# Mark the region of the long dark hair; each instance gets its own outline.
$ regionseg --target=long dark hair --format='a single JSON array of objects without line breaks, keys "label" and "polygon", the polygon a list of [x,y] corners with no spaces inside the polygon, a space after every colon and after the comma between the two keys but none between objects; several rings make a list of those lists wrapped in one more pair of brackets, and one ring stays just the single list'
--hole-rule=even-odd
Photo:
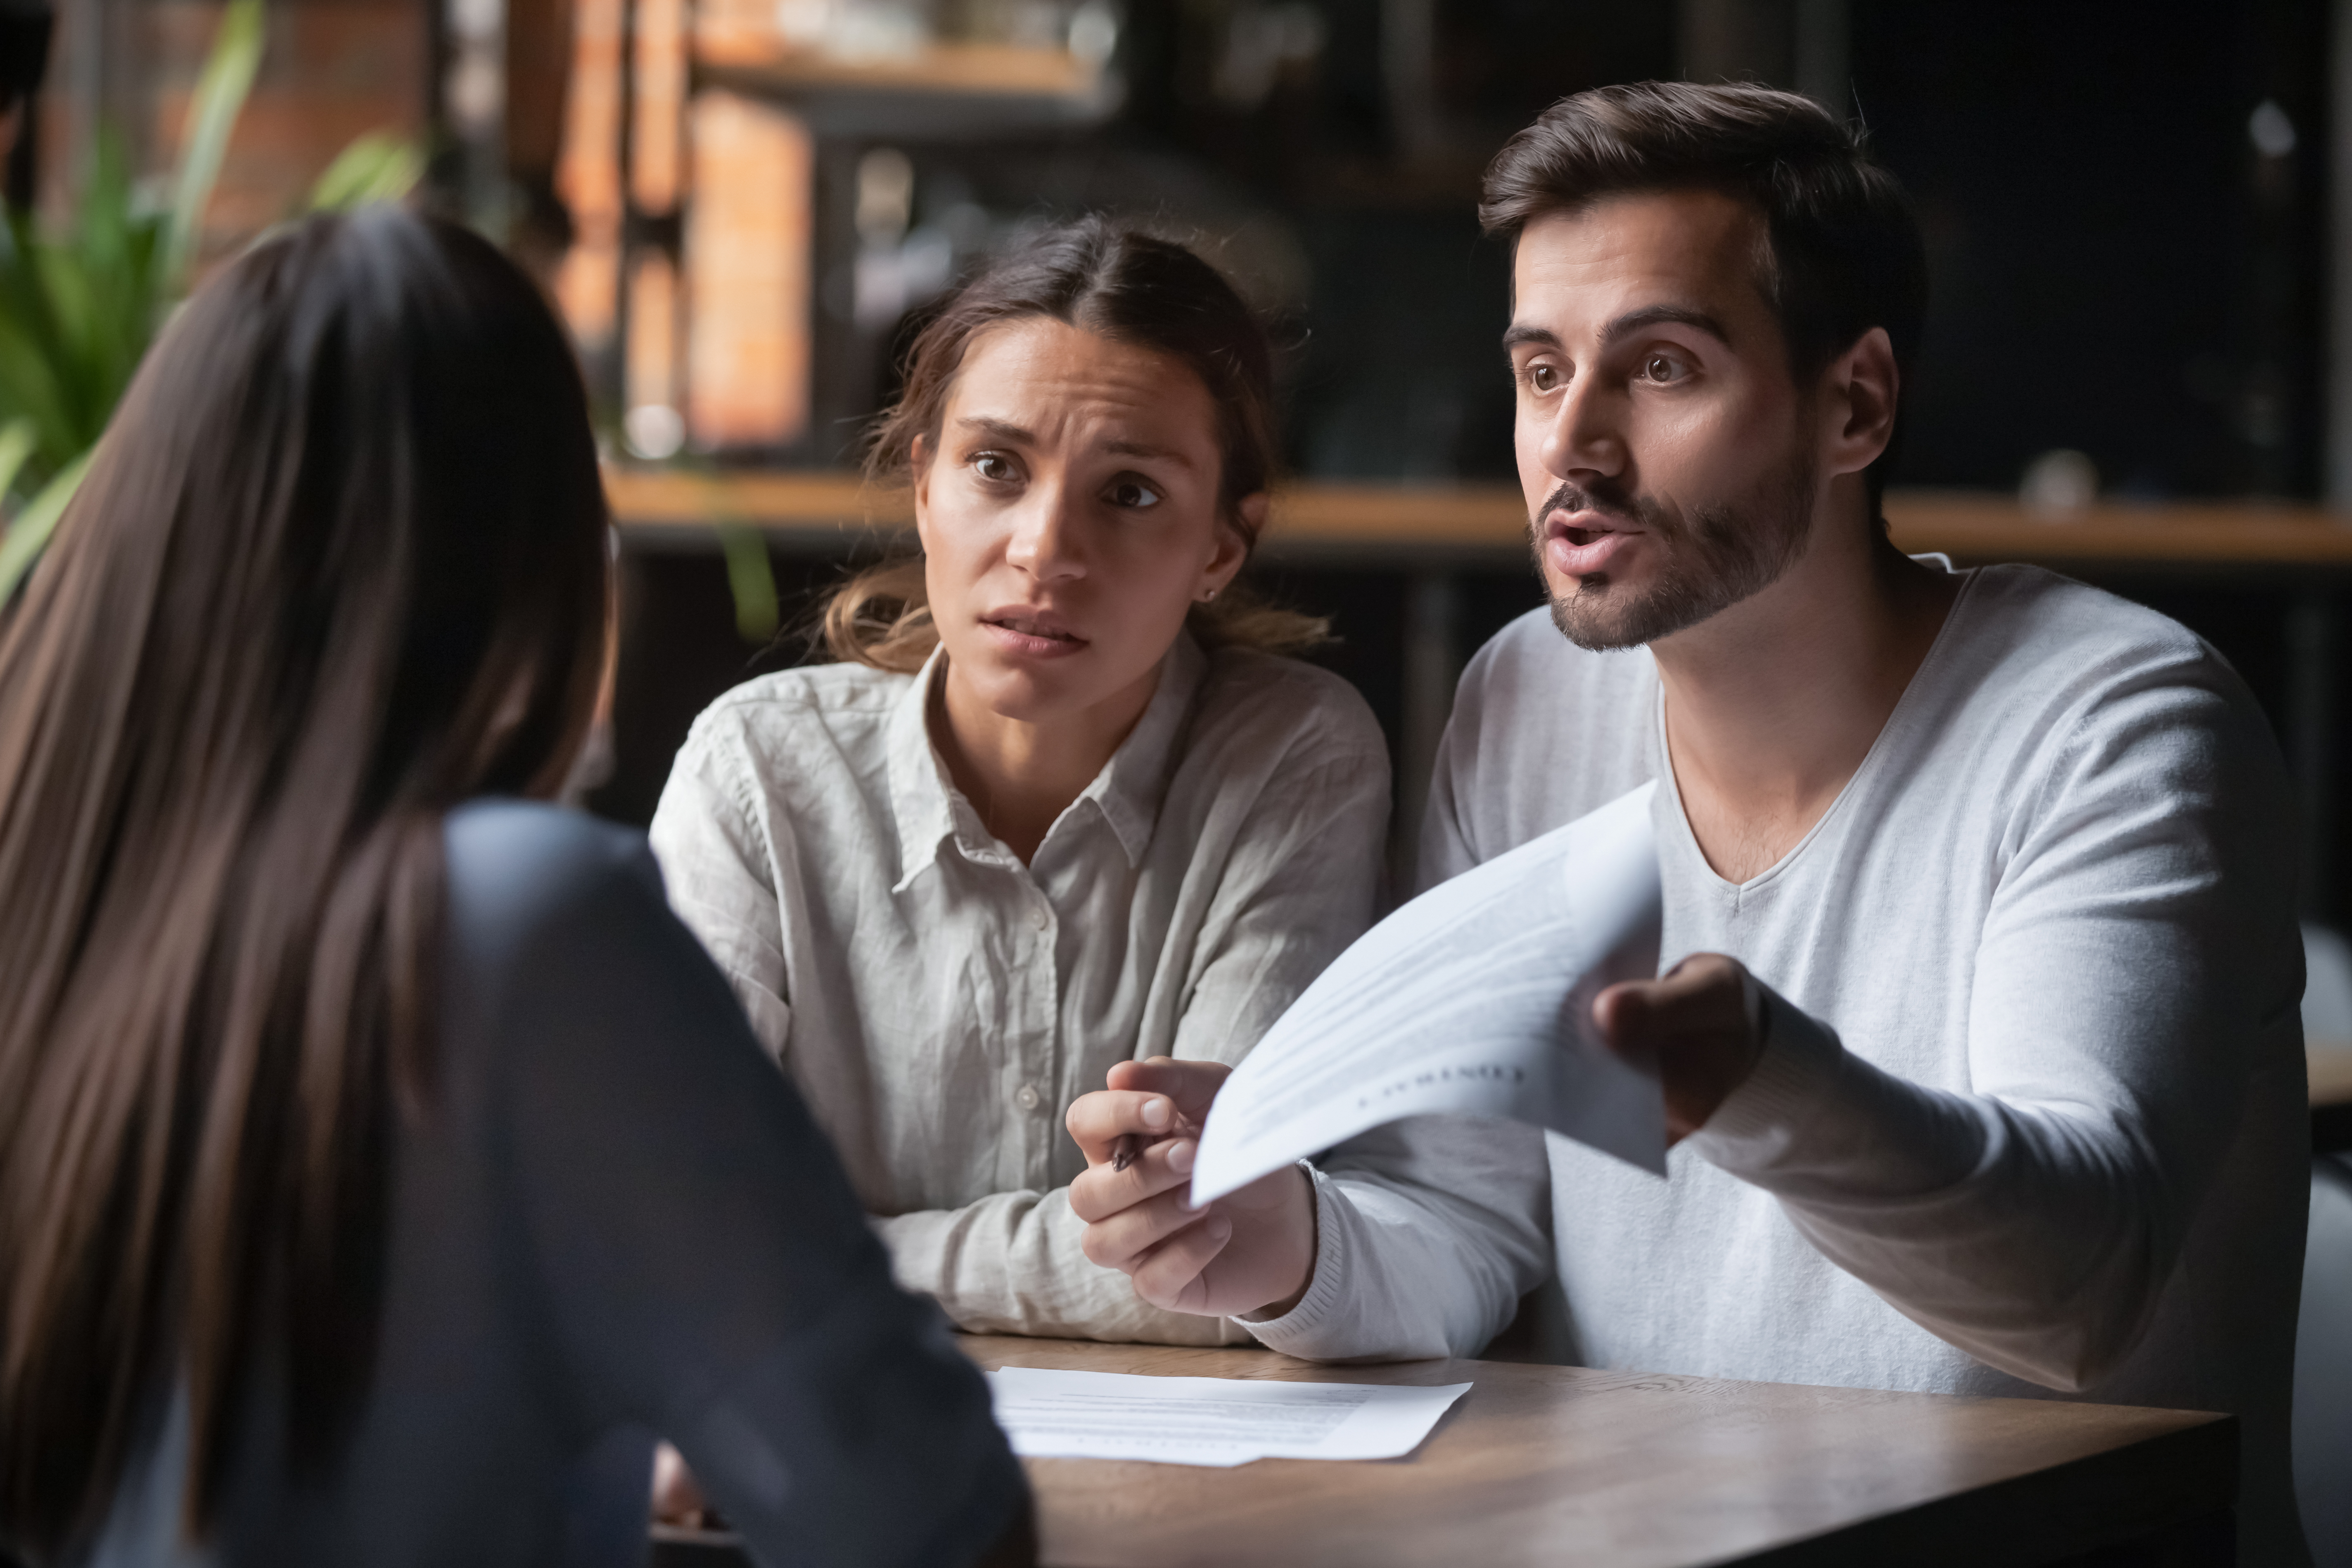
[{"label": "long dark hair", "polygon": [[[1230,284],[1189,248],[1095,216],[1040,233],[966,283],[916,338],[906,358],[901,397],[879,417],[868,439],[867,479],[888,487],[908,483],[917,439],[935,451],[948,395],[973,338],[991,326],[1025,319],[1047,318],[1176,358],[1197,374],[1219,412],[1222,468],[1219,503],[1223,521],[1252,549],[1257,537],[1238,509],[1242,500],[1269,488],[1279,458],[1271,352],[1265,331]],[[936,644],[920,557],[901,557],[861,572],[834,594],[824,615],[823,637],[835,658],[904,673],[919,668]],[[1328,622],[1266,605],[1238,585],[1189,613],[1188,625],[1203,642],[1291,652],[1327,640]]]},{"label": "long dark hair", "polygon": [[184,1374],[194,1418],[184,1522],[201,1535],[215,1510],[253,1374],[267,1362],[284,1367],[294,1456],[331,1451],[366,1385],[380,1305],[391,1126],[429,1095],[442,881],[441,815],[474,794],[552,791],[590,722],[606,635],[606,519],[583,392],[565,340],[529,279],[482,239],[388,207],[309,221],[236,260],[190,301],[140,370],[40,567],[0,630],[0,1536],[38,1558],[59,1552],[100,1521],[149,1400]]}]

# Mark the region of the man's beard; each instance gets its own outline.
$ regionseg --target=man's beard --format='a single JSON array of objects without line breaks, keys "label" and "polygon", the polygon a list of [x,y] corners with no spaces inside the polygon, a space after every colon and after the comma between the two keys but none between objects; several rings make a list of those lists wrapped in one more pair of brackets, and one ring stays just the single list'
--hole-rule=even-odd
[{"label": "man's beard", "polygon": [[1559,510],[1590,510],[1634,521],[1644,531],[1659,560],[1655,580],[1638,593],[1600,573],[1580,580],[1567,594],[1551,596],[1551,616],[1561,633],[1580,647],[1598,651],[1643,646],[1698,624],[1772,584],[1801,558],[1810,535],[1814,500],[1814,464],[1801,449],[1738,500],[1688,511],[1656,498],[1625,493],[1612,487],[1581,488],[1562,483],[1530,520],[1530,539],[1540,577],[1544,569],[1545,519]]}]

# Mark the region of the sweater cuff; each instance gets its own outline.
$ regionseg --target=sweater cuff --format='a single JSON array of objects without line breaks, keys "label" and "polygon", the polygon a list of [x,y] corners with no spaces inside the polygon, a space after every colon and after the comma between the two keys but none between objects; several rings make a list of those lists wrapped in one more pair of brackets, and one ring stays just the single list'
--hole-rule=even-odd
[{"label": "sweater cuff", "polygon": [[1833,1096],[1846,1053],[1833,1029],[1801,1011],[1750,974],[1748,983],[1762,1043],[1751,1073],[1683,1145],[1727,1173],[1750,1178],[1768,1173],[1801,1139],[1807,1126]]},{"label": "sweater cuff", "polygon": [[1290,1311],[1278,1317],[1262,1319],[1244,1313],[1231,1319],[1268,1348],[1289,1353],[1288,1345],[1311,1342],[1336,1316],[1346,1300],[1341,1279],[1345,1266],[1339,1224],[1335,1223],[1334,1206],[1327,1176],[1309,1161],[1300,1160],[1297,1164],[1308,1177],[1313,1189],[1317,1224],[1317,1255],[1307,1293]]}]

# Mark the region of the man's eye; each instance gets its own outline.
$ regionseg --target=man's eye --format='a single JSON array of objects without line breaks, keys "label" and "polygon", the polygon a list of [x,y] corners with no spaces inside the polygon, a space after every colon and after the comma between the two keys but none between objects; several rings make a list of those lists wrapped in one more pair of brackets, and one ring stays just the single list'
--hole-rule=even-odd
[{"label": "man's eye", "polygon": [[1682,379],[1686,373],[1686,367],[1675,356],[1661,353],[1648,356],[1643,363],[1642,372],[1644,378],[1656,383],[1671,383]]},{"label": "man's eye", "polygon": [[1528,369],[1527,377],[1531,389],[1538,393],[1548,393],[1556,389],[1560,384],[1560,378],[1556,367],[1547,363],[1539,363]]},{"label": "man's eye", "polygon": [[1114,481],[1106,495],[1113,505],[1125,509],[1142,510],[1157,505],[1162,498],[1155,489],[1139,479],[1126,479]]},{"label": "man's eye", "polygon": [[1006,456],[993,452],[983,452],[971,459],[971,467],[982,480],[992,482],[1007,482],[1017,477],[1013,465]]}]

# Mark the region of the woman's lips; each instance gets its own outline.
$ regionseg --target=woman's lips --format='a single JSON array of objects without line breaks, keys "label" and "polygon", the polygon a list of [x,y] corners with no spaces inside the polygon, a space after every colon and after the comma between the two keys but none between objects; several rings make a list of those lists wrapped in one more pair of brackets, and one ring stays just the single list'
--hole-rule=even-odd
[{"label": "woman's lips", "polygon": [[1048,659],[1067,657],[1086,649],[1088,641],[1071,631],[1055,616],[1009,610],[984,616],[980,622],[982,631],[1000,651],[1025,658]]},{"label": "woman's lips", "polygon": [[1617,527],[1613,522],[1585,513],[1572,517],[1557,513],[1547,522],[1544,552],[1547,563],[1561,575],[1580,578],[1601,573],[1640,533]]}]

